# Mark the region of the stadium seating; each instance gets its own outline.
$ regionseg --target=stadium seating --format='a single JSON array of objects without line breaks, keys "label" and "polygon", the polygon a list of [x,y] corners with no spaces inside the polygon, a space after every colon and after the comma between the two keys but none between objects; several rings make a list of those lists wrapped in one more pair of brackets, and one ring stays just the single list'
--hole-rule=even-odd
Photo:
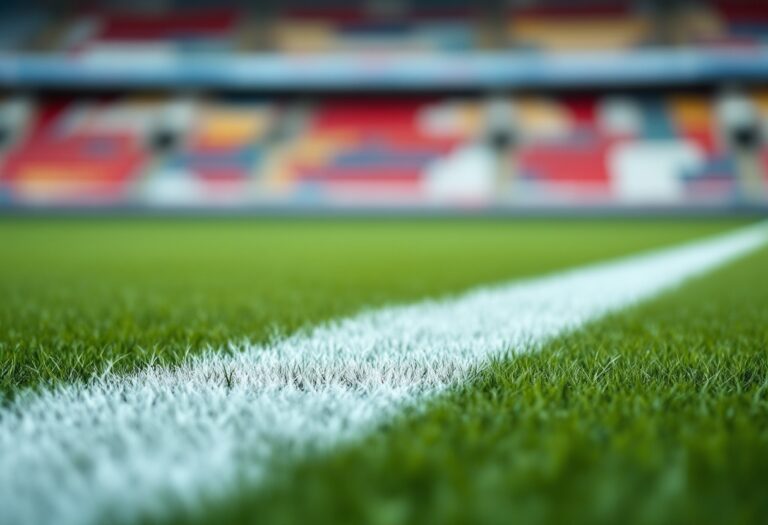
[{"label": "stadium seating", "polygon": [[567,3],[518,9],[512,12],[509,27],[509,39],[513,46],[529,49],[552,50],[591,50],[619,49],[638,46],[651,40],[651,23],[645,14],[633,12],[632,5],[613,2],[597,4],[589,3]]},{"label": "stadium seating", "polygon": [[188,124],[190,128],[181,145],[170,152],[162,154],[145,187],[145,194],[152,202],[182,204],[218,203],[223,204],[242,201],[247,195],[264,155],[264,142],[273,125],[275,108],[271,105],[259,102],[244,102],[220,101],[216,103],[206,103],[199,107]]},{"label": "stadium seating", "polygon": [[328,9],[316,8],[289,9],[282,12],[275,33],[275,49],[285,52],[308,52],[319,53],[348,50],[363,51],[411,51],[434,52],[470,50],[476,47],[477,39],[471,9],[433,9],[425,11],[411,10],[405,13],[368,13],[358,7]]},{"label": "stadium seating", "polygon": [[127,199],[131,183],[145,165],[148,158],[147,152],[143,146],[140,128],[151,120],[151,110],[138,104],[113,104],[107,101],[86,102],[56,101],[40,106],[24,137],[19,137],[16,143],[5,155],[0,166],[0,180],[13,197],[21,202],[58,203],[66,202],[85,203],[114,203]]},{"label": "stadium seating", "polygon": [[240,3],[199,0],[195,2],[168,2],[161,7],[123,6],[116,2],[88,2],[88,9],[58,10],[58,16],[49,16],[43,8],[33,9],[17,0],[0,9],[0,49],[61,51],[91,56],[111,56],[150,51],[157,54],[228,53],[243,51],[265,51],[281,53],[392,52],[444,53],[494,49],[549,52],[583,50],[624,50],[645,46],[673,45],[758,46],[768,43],[768,8],[764,2],[745,0],[714,0],[702,2],[616,2],[603,0],[528,2],[511,3],[505,12],[492,12],[468,1],[335,2],[288,1],[246,8]]},{"label": "stadium seating", "polygon": [[[768,146],[739,142],[724,113],[722,100],[700,93],[517,97],[507,100],[515,140],[503,156],[510,160],[501,169],[487,138],[489,102],[477,97],[321,97],[309,105],[285,100],[128,98],[92,100],[61,100],[39,104],[23,131],[0,148],[0,184],[7,199],[24,202],[137,203],[188,205],[244,204],[271,201],[411,204],[440,203],[490,203],[500,198],[526,203],[565,203],[577,205],[614,203],[649,204],[720,203],[763,198],[768,184]],[[768,97],[762,92],[742,101],[763,127],[768,123]]]},{"label": "stadium seating", "polygon": [[724,22],[728,41],[746,45],[763,45],[768,44],[768,6],[765,2],[741,0],[737,2],[720,0],[714,3],[714,8]]},{"label": "stadium seating", "polygon": [[[0,201],[4,203],[215,205],[263,203],[350,203],[484,205],[502,202],[580,205],[732,203],[766,201],[768,97],[758,89],[751,99],[730,101],[719,80],[677,93],[667,85],[646,90],[642,68],[629,68],[637,83],[588,86],[593,91],[564,91],[556,73],[566,68],[578,82],[581,64],[594,65],[599,78],[611,79],[612,68],[635,56],[641,66],[672,55],[695,76],[706,57],[727,70],[732,56],[749,59],[768,49],[768,3],[748,0],[713,0],[702,2],[613,2],[608,0],[513,2],[478,6],[466,0],[374,1],[359,2],[295,0],[256,5],[201,0],[134,7],[96,0],[84,8],[36,9],[19,0],[0,7],[0,79],[11,84],[0,103]],[[367,96],[356,92],[358,85],[324,91],[301,85],[303,69],[317,73],[320,83],[350,74],[349,67],[371,81]],[[418,91],[395,75],[379,87],[376,76],[397,64],[419,81],[422,67],[429,69],[435,56],[441,85]],[[92,96],[51,93],[50,87],[81,88],[69,65],[89,79]],[[530,74],[544,84],[512,96],[503,91]],[[256,58],[262,69],[241,86],[238,73],[249,73]],[[506,81],[501,66],[509,58],[515,77]],[[213,78],[214,87],[193,86],[200,77]],[[484,73],[485,84],[473,87],[472,77]],[[145,89],[163,89],[163,95],[143,96]],[[109,68],[114,64],[138,64],[138,69]],[[214,86],[221,77],[233,83]],[[49,65],[57,75],[45,76]]]},{"label": "stadium seating", "polygon": [[226,52],[234,50],[236,46],[236,25],[239,17],[234,9],[196,9],[175,11],[166,13],[145,13],[100,11],[83,13],[75,17],[64,34],[61,46],[64,50],[81,54],[104,55],[135,52],[144,53]]}]

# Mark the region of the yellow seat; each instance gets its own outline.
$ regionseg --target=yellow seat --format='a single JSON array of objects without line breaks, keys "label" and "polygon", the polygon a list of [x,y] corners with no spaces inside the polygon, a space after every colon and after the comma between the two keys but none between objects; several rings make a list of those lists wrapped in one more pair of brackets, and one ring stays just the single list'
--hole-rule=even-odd
[{"label": "yellow seat", "polygon": [[592,17],[575,20],[566,19],[546,20],[525,16],[513,19],[509,29],[511,38],[519,45],[527,45],[555,51],[611,49],[619,49],[631,47],[640,43],[648,36],[650,25],[646,19],[641,17]]},{"label": "yellow seat", "polygon": [[768,90],[760,90],[752,93],[752,99],[760,115],[764,119],[768,119]]},{"label": "yellow seat", "polygon": [[710,130],[713,126],[713,119],[711,101],[707,98],[703,96],[691,95],[679,95],[668,98],[668,102],[669,110],[673,121],[679,129],[688,130]]},{"label": "yellow seat", "polygon": [[246,110],[239,108],[217,108],[206,111],[203,115],[196,136],[198,142],[214,147],[237,147],[260,140],[268,130],[272,123],[272,113],[267,110]]},{"label": "yellow seat", "polygon": [[277,24],[275,28],[274,40],[276,44],[277,49],[284,52],[296,52],[300,53],[311,52],[322,52],[332,50],[336,45],[337,37],[333,26],[327,23],[312,21],[291,21]]},{"label": "yellow seat", "polygon": [[538,137],[554,137],[567,135],[573,129],[573,123],[567,108],[551,99],[535,97],[525,97],[518,100],[515,105],[516,109],[517,124],[523,136]]}]

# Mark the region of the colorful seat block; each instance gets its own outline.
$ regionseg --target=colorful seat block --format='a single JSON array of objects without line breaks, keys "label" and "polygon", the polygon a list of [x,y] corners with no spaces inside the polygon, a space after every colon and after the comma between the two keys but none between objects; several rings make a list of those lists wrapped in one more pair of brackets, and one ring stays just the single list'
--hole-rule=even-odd
[{"label": "colorful seat block", "polygon": [[41,109],[28,137],[7,153],[0,168],[0,174],[18,200],[26,201],[119,202],[126,197],[135,179],[140,176],[148,158],[148,152],[144,149],[142,137],[130,126],[121,126],[119,120],[111,119],[101,120],[102,106],[63,104]]}]

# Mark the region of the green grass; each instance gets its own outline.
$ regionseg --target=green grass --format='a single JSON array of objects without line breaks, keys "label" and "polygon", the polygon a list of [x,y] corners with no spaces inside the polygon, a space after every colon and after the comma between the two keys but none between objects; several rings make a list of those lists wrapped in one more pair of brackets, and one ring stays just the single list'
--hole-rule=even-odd
[{"label": "green grass", "polygon": [[[298,465],[280,465],[266,488],[234,494],[228,502],[185,520],[195,522],[428,524],[433,523],[768,523],[768,308],[768,249],[651,302],[617,314],[552,342],[542,352],[492,364],[481,378],[433,402],[425,412],[408,413],[363,441]],[[34,385],[82,379],[108,366],[121,373],[149,364],[173,365],[186,355],[239,338],[259,340],[371,306],[454,293],[472,285],[537,274],[720,232],[740,225],[740,221],[488,221],[258,222],[242,220],[125,220],[3,220],[0,229],[0,396]]]},{"label": "green grass", "polygon": [[258,341],[366,307],[457,292],[469,286],[546,272],[719,232],[739,225],[740,221],[536,221],[520,222],[498,221],[291,221],[275,222],[239,220],[4,220],[0,222],[0,397],[34,385],[84,379],[107,368],[123,373],[148,364],[171,365],[190,353],[241,338]]},{"label": "green grass", "polygon": [[192,522],[429,524],[464,523],[600,523],[649,524],[768,523],[768,372],[768,249],[760,252],[645,305],[615,315],[549,344],[542,352],[493,364],[481,379],[436,402],[423,414],[410,414],[358,444],[290,469],[276,469],[268,490],[244,494]]}]

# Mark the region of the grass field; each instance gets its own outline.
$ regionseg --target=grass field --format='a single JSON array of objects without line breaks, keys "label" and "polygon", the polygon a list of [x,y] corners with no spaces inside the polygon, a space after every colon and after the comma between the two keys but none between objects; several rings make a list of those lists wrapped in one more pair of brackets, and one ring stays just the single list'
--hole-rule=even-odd
[{"label": "grass field", "polygon": [[148,363],[170,364],[209,345],[223,345],[235,338],[262,339],[363,308],[461,291],[468,286],[543,273],[718,232],[742,223],[733,221],[631,222],[616,225],[590,221],[514,223],[496,222],[321,222],[177,221],[125,220],[51,222],[34,220],[0,222],[4,248],[0,254],[0,387],[5,393],[42,381],[81,380],[108,365],[121,372]]},{"label": "grass field", "polygon": [[612,316],[588,328],[550,343],[543,351],[493,365],[482,377],[449,397],[435,401],[426,414],[405,418],[360,444],[289,471],[277,488],[212,511],[197,523],[213,522],[221,518],[258,523],[639,523],[767,523],[768,505],[765,490],[768,485],[768,286],[759,283],[768,265],[768,249],[641,307]]},{"label": "grass field", "polygon": [[[176,519],[194,522],[248,521],[256,523],[541,523],[574,522],[685,523],[764,522],[768,507],[762,493],[768,479],[768,288],[765,284],[768,251],[763,250],[641,305],[617,313],[547,343],[543,351],[494,362],[478,376],[416,410],[408,410],[366,438],[298,463],[278,464],[265,487],[243,489]],[[0,389],[8,404],[25,389],[83,381],[107,369],[120,376],[148,366],[171,367],[209,348],[219,352],[236,352],[229,342],[280,339],[300,328],[370,308],[459,293],[469,287],[537,275],[717,234],[742,226],[746,221],[643,220],[625,221],[481,221],[255,222],[243,220],[113,220],[100,221],[5,220],[0,226]]]}]

